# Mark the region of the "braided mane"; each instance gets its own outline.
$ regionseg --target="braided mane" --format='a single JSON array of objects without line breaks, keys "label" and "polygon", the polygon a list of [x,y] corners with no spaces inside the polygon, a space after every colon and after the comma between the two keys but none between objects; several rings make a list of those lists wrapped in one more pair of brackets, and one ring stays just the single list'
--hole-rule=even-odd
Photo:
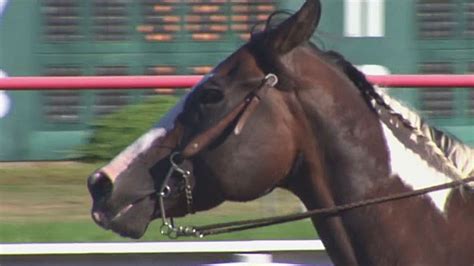
[{"label": "braided mane", "polygon": [[403,126],[411,131],[413,138],[410,139],[414,142],[422,143],[428,147],[430,151],[442,161],[451,174],[456,179],[463,179],[469,177],[474,174],[474,150],[469,146],[464,144],[459,140],[452,136],[428,124],[415,112],[411,110],[382,90],[376,88],[366,79],[365,75],[338,53],[333,51],[323,52],[323,55],[339,67],[356,86],[360,91],[364,99],[373,110],[378,113],[387,112],[390,118],[389,121],[381,121],[386,124],[389,123]]}]

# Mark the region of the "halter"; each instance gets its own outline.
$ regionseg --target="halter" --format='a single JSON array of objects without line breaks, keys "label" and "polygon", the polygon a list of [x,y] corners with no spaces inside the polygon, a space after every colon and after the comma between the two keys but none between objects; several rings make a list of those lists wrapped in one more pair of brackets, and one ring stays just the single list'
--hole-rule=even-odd
[{"label": "halter", "polygon": [[278,82],[278,77],[274,74],[268,74],[264,79],[261,85],[247,95],[240,103],[215,125],[196,136],[188,143],[182,151],[173,153],[170,157],[171,167],[167,174],[158,194],[162,219],[161,234],[173,239],[181,237],[197,237],[202,238],[206,236],[239,231],[290,222],[301,220],[317,216],[326,217],[334,216],[350,210],[427,194],[433,192],[452,188],[461,187],[474,180],[474,176],[461,180],[457,179],[449,183],[411,191],[398,193],[387,196],[374,198],[326,208],[311,210],[304,212],[258,219],[246,220],[202,226],[176,226],[173,221],[173,218],[166,218],[166,213],[164,203],[165,198],[169,196],[170,189],[168,183],[172,176],[177,172],[185,181],[185,191],[188,213],[194,214],[193,206],[192,187],[190,181],[191,173],[180,166],[176,161],[176,157],[189,158],[197,154],[205,148],[220,135],[226,129],[235,121],[236,123],[233,131],[235,135],[239,135],[249,118],[255,110],[262,98],[269,88],[275,87]]}]

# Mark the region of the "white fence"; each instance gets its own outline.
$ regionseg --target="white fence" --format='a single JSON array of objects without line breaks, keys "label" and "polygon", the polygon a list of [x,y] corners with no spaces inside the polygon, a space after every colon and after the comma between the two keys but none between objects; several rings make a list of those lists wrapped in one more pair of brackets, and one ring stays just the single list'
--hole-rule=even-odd
[{"label": "white fence", "polygon": [[0,255],[36,255],[89,254],[147,254],[151,253],[155,254],[164,253],[245,253],[268,252],[314,251],[324,251],[324,246],[320,240],[292,240],[284,241],[280,240],[278,241],[213,241],[191,242],[159,242],[137,243],[78,243],[56,244],[0,244]]},{"label": "white fence", "polygon": [[192,242],[160,242],[138,243],[78,243],[56,244],[0,244],[0,265],[4,266],[67,265],[99,265],[103,266],[112,265],[210,265],[231,265],[237,263],[236,265],[292,265],[297,264],[330,265],[330,261],[325,252],[322,242],[318,240],[301,240],[295,241],[291,240],[285,241],[214,241]]}]

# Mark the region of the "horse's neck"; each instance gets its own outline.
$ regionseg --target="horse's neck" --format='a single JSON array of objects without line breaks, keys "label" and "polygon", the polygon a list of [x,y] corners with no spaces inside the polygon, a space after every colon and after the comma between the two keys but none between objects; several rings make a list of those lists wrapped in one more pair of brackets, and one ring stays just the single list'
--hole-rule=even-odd
[{"label": "horse's neck", "polygon": [[[316,62],[315,66],[303,66],[292,68],[303,76],[315,77],[328,77],[328,80],[302,80],[297,95],[304,113],[304,121],[307,121],[307,131],[311,141],[306,141],[303,149],[306,162],[304,181],[300,183],[300,189],[293,190],[302,200],[309,209],[331,207],[336,205],[359,200],[372,190],[381,178],[387,178],[390,172],[388,166],[388,157],[382,131],[377,115],[369,108],[358,90],[348,78],[337,69],[317,56],[307,52],[306,57],[314,57],[303,61],[308,62]],[[355,254],[355,246],[352,239],[353,233],[349,231],[341,216],[321,219],[312,219],[330,255],[337,265],[357,265],[357,260]]]},{"label": "horse's neck", "polygon": [[[289,184],[289,189],[296,194],[309,210],[314,209],[332,206],[336,204],[325,177],[324,170],[321,166],[310,162],[322,162],[316,152],[307,152],[303,151],[302,157],[303,161]],[[354,250],[351,243],[349,236],[346,231],[342,221],[340,217],[321,219],[314,217],[312,221],[332,260],[337,265],[358,265]]]},{"label": "horse's neck", "polygon": [[[406,169],[406,166],[394,167],[391,140],[405,148],[397,138],[390,139],[390,130],[382,125],[378,115],[369,106],[353,83],[342,73],[316,56],[311,61],[311,54],[306,54],[305,62],[317,62],[314,66],[296,66],[294,71],[306,77],[312,77],[300,81],[297,96],[304,114],[300,120],[306,121],[306,138],[301,148],[306,163],[299,178],[299,189],[292,189],[303,201],[309,209],[328,207],[361,200],[385,196],[412,189],[400,176],[395,175],[393,170]],[[384,265],[388,261],[398,261],[412,266],[421,260],[431,265],[449,265],[449,259],[453,257],[445,250],[450,250],[469,261],[469,256],[457,249],[468,244],[474,234],[472,227],[464,227],[464,233],[457,233],[456,221],[450,221],[438,211],[428,197],[417,197],[417,199],[403,200],[367,207],[344,213],[340,216],[313,220],[330,255],[341,265],[357,264],[354,253],[363,265]],[[449,204],[452,210],[451,217],[459,216],[457,222],[474,221],[472,214],[474,207],[468,200],[462,198],[457,191],[451,195]],[[436,250],[435,255],[426,247],[426,243],[438,243],[447,239],[459,239],[458,243],[449,242],[447,249]],[[381,249],[386,249],[385,256],[379,256]],[[422,178],[426,176],[414,176],[411,172],[413,178]],[[330,80],[323,77],[332,77]]]},{"label": "horse's neck", "polygon": [[[331,190],[327,173],[325,154],[317,152],[324,149],[325,144],[322,143],[310,134],[299,138],[303,143],[300,144],[303,161],[300,166],[289,185],[289,187],[303,202],[308,209],[312,209],[330,207],[336,205],[337,203]],[[346,231],[340,217],[324,219],[313,218],[313,223],[325,245],[327,251],[336,265],[358,265],[355,254],[349,236]],[[297,119],[302,125],[298,131],[310,133],[314,131],[311,120],[304,114],[310,112],[303,107],[300,114],[302,119]]]},{"label": "horse's neck", "polygon": [[318,149],[323,155],[325,170],[331,177],[331,187],[343,187],[352,192],[340,196],[349,198],[341,198],[336,201],[350,201],[361,197],[369,190],[373,188],[374,183],[389,175],[388,156],[381,126],[377,115],[367,104],[365,100],[361,97],[360,92],[348,78],[335,67],[325,61],[318,56],[307,53],[307,57],[313,56],[312,60],[308,59],[307,62],[317,62],[312,66],[301,66],[301,73],[310,68],[312,73],[304,73],[315,78],[304,80],[299,85],[303,87],[298,90],[298,98],[309,124],[312,137],[319,145]]},{"label": "horse's neck", "polygon": [[[395,176],[393,170],[404,169],[413,171],[405,166],[395,167],[391,161],[395,158],[392,152],[386,126],[382,126],[377,116],[362,103],[355,101],[349,111],[348,99],[343,99],[336,104],[337,91],[325,91],[321,89],[317,92],[310,90],[301,96],[307,120],[314,140],[306,143],[305,154],[307,160],[306,175],[299,195],[309,209],[328,207],[370,198],[376,198],[411,189],[402,178]],[[441,215],[427,197],[421,197],[416,200],[404,200],[359,209],[336,217],[313,220],[332,258],[342,258],[340,265],[349,265],[359,263],[379,265],[383,263],[382,257],[375,256],[381,247],[391,250],[386,257],[393,259],[400,257],[410,265],[418,260],[407,256],[411,252],[404,243],[408,240],[414,242],[411,248],[423,245],[420,239],[428,239],[432,243],[446,239],[451,239],[451,228],[447,225],[445,216]],[[448,255],[443,251],[439,251],[433,259],[422,257],[430,255],[428,251],[421,249],[417,251],[422,261],[435,262],[437,258],[441,264],[448,262]],[[472,235],[473,229],[466,229],[466,234]],[[413,241],[408,235],[420,236]],[[365,255],[357,261],[354,253],[358,256]],[[343,112],[333,108],[347,108]],[[423,231],[418,227],[423,222]],[[410,175],[414,178],[424,178],[419,176]]]}]

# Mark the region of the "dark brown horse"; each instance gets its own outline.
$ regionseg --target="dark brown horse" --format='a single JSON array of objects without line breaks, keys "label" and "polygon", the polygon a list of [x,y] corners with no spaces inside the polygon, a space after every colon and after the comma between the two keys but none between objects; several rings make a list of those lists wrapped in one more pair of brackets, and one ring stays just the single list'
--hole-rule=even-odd
[{"label": "dark brown horse", "polygon": [[[131,146],[108,165],[93,174],[87,182],[94,201],[92,215],[97,223],[124,236],[140,238],[152,219],[182,216],[215,207],[224,201],[250,201],[268,193],[276,187],[285,188],[297,195],[309,210],[331,207],[410,191],[466,178],[473,173],[473,150],[428,125],[385,93],[372,87],[356,68],[335,52],[324,52],[308,42],[319,22],[321,6],[318,0],[308,0],[298,12],[275,27],[268,26],[263,32],[254,34],[251,40],[214,69],[161,124]],[[474,196],[466,186],[358,208],[332,215],[313,217],[313,223],[335,265],[474,265],[474,255],[471,244],[474,240]]]}]

